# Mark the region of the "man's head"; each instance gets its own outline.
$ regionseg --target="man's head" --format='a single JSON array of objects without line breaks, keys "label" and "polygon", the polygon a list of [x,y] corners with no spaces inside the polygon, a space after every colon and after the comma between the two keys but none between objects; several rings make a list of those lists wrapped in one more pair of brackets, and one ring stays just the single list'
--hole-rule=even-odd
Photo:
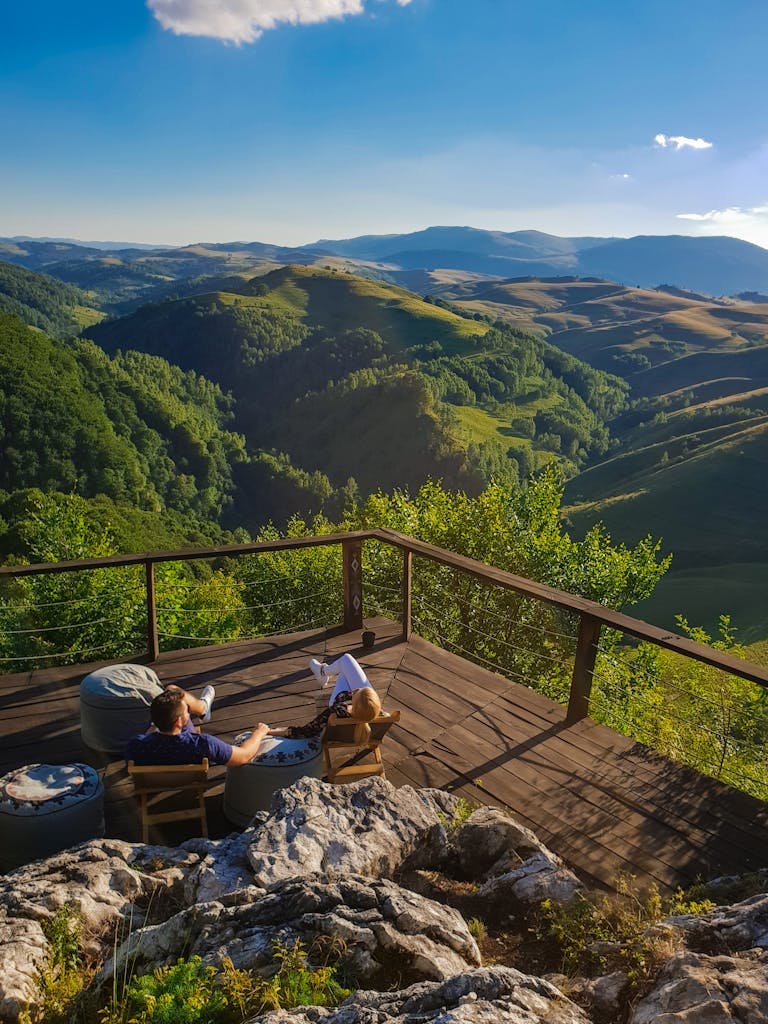
[{"label": "man's head", "polygon": [[154,698],[151,705],[150,714],[152,722],[160,732],[171,733],[176,730],[180,718],[182,726],[186,720],[188,712],[187,705],[179,691],[167,690]]}]

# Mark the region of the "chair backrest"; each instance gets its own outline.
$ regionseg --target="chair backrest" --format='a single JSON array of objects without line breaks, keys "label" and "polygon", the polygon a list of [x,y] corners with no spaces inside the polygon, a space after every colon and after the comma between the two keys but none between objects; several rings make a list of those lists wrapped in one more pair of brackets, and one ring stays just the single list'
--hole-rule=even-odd
[{"label": "chair backrest", "polygon": [[[150,825],[198,819],[203,837],[208,837],[207,818],[205,804],[205,793],[209,763],[207,758],[198,764],[170,765],[137,765],[132,761],[128,761],[128,772],[133,781],[140,809],[142,841],[148,843]],[[191,805],[184,808],[154,812],[150,810],[153,806],[166,804],[167,799],[179,793],[185,793]]]},{"label": "chair backrest", "polygon": [[150,792],[168,792],[202,786],[206,783],[209,764],[207,757],[201,763],[177,765],[137,765],[132,761],[128,761],[128,771],[134,783],[135,789]]},{"label": "chair backrest", "polygon": [[349,718],[339,718],[335,715],[331,715],[328,721],[324,736],[324,744],[330,746],[379,745],[391,726],[400,720],[400,710],[388,714],[379,716],[368,723],[370,730],[370,737],[359,744],[356,735],[359,723]]}]

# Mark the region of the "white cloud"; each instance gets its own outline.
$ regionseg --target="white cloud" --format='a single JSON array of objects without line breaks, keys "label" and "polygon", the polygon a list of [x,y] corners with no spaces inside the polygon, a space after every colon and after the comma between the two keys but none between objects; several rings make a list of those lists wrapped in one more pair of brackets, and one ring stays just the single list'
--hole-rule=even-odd
[{"label": "white cloud", "polygon": [[691,222],[696,225],[699,233],[712,235],[725,233],[768,248],[768,205],[762,204],[754,207],[728,207],[721,209],[714,209],[701,213],[686,213],[676,214],[677,218]]},{"label": "white cloud", "polygon": [[668,136],[662,133],[658,133],[654,138],[654,143],[661,148],[666,148],[673,146],[678,151],[684,148],[690,148],[696,150],[708,149],[713,147],[713,143],[700,138],[692,138],[680,135],[678,136]]},{"label": "white cloud", "polygon": [[[238,44],[254,42],[267,30],[276,28],[281,23],[293,25],[312,24],[364,13],[364,0],[213,0],[147,0],[147,5],[163,28],[177,35],[204,36]],[[407,6],[412,0],[395,0],[398,6]]]},{"label": "white cloud", "polygon": [[730,224],[742,222],[749,220],[751,215],[767,211],[765,207],[758,207],[748,210],[744,210],[739,207],[728,207],[721,210],[711,210],[704,213],[686,213],[676,214],[677,218],[697,222],[725,224]]}]

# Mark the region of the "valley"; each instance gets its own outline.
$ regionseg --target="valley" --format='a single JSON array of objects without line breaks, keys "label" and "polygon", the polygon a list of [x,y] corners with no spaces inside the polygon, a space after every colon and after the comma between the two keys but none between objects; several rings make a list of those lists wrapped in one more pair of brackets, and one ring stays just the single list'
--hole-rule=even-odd
[{"label": "valley", "polygon": [[[64,489],[73,485],[83,496],[147,510],[156,502],[161,517],[196,516],[196,531],[256,530],[269,521],[281,524],[292,514],[337,516],[353,496],[402,487],[414,490],[430,477],[475,495],[492,480],[516,484],[551,463],[564,473],[567,523],[577,536],[601,520],[614,538],[632,544],[650,534],[674,555],[672,568],[640,613],[672,628],[678,611],[713,630],[720,612],[730,612],[746,640],[764,637],[768,594],[755,567],[768,563],[763,475],[768,437],[768,306],[762,293],[744,287],[739,297],[715,296],[670,285],[637,288],[594,276],[490,277],[461,266],[482,259],[543,262],[565,269],[611,246],[600,238],[562,239],[535,232],[495,233],[458,229],[430,229],[410,236],[319,242],[299,250],[257,243],[197,245],[175,250],[130,249],[113,252],[66,243],[0,242],[0,290],[0,308],[67,345],[107,419],[118,444],[148,436],[114,417],[88,344],[94,342],[113,360],[137,351],[221,391],[222,468],[212,491],[199,457],[173,456],[175,425],[146,419],[187,484],[176,495],[157,481],[128,491],[118,476],[34,469],[18,477],[19,486]],[[425,247],[444,258],[445,266],[431,269]],[[146,417],[147,400],[139,399],[139,417]],[[15,452],[12,426],[5,443]]]}]

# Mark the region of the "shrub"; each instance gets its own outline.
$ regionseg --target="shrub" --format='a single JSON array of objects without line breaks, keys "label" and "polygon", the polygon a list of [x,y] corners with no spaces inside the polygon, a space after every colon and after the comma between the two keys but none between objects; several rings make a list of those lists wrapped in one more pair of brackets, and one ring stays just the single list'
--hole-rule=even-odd
[{"label": "shrub", "polygon": [[271,978],[265,979],[236,968],[230,959],[225,959],[220,968],[204,964],[199,956],[179,960],[175,965],[158,968],[150,974],[131,978],[121,994],[114,993],[111,1004],[101,1012],[101,1024],[238,1024],[250,1017],[270,1010],[287,1009],[305,1005],[336,1006],[351,993],[337,982],[335,966],[327,962],[319,967],[312,967],[308,961],[306,949],[298,939],[290,946],[277,940],[273,950],[278,969]]},{"label": "shrub", "polygon": [[[625,972],[633,988],[637,989],[657,972],[663,962],[671,954],[670,937],[649,931],[650,926],[659,922],[672,910],[663,900],[654,884],[643,895],[638,891],[634,876],[622,875],[616,880],[616,895],[602,895],[592,898],[579,893],[568,904],[556,905],[546,899],[540,906],[541,915],[536,930],[538,939],[553,939],[560,951],[562,971],[567,974],[600,975],[618,970]],[[678,892],[672,905],[676,914],[685,901],[683,894]]]},{"label": "shrub", "polygon": [[79,1003],[88,975],[83,963],[81,948],[82,930],[82,918],[77,908],[69,904],[60,908],[54,916],[40,925],[49,944],[46,961],[38,972],[37,985],[40,996],[40,1008],[36,1012],[27,1007],[20,1016],[20,1024],[35,1024],[39,1021],[45,1024],[66,1024],[77,1019]]}]

